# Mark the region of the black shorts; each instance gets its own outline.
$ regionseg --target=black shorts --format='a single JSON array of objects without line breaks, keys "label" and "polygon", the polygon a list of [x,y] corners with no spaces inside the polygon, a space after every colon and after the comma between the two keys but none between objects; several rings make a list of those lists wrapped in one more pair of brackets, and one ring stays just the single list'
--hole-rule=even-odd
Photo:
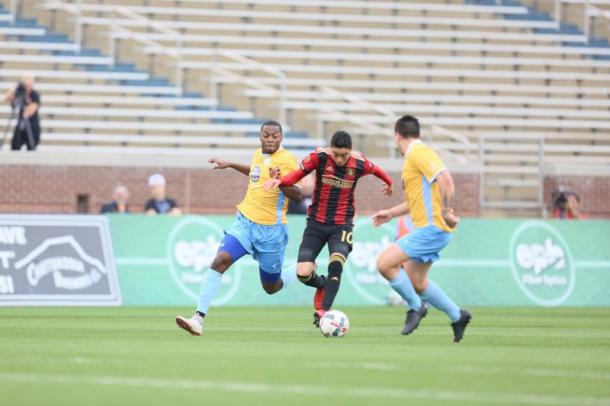
[{"label": "black shorts", "polygon": [[338,253],[347,258],[352,249],[353,243],[353,224],[340,224],[338,225],[321,223],[308,217],[306,227],[304,231],[303,236],[298,255],[298,262],[314,262],[322,249],[328,243],[329,256],[334,253]]}]

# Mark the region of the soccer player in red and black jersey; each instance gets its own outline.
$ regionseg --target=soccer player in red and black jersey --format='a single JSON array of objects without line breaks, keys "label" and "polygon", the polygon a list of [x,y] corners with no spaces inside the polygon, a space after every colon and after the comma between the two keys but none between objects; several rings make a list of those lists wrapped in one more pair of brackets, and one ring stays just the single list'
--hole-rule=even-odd
[{"label": "soccer player in red and black jersey", "polygon": [[[337,131],[332,136],[330,148],[319,148],[310,154],[302,161],[300,169],[282,177],[268,180],[265,188],[293,185],[311,172],[316,171],[316,180],[312,203],[309,207],[307,223],[298,255],[297,274],[300,281],[306,285],[316,288],[314,299],[314,324],[318,325],[319,318],[330,309],[337,294],[344,264],[352,248],[353,219],[355,212],[354,192],[359,178],[372,173],[384,182],[381,191],[389,198],[392,193],[393,181],[381,168],[375,165],[360,153],[352,151],[352,138],[346,131]],[[315,261],[321,250],[327,243],[330,254],[327,277],[317,275]]]}]

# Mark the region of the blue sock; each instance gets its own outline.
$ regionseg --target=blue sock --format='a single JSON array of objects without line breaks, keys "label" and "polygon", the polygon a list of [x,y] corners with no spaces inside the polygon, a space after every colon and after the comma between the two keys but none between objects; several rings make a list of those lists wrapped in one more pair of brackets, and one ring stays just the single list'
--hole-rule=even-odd
[{"label": "blue sock", "polygon": [[431,280],[428,280],[428,286],[422,295],[423,300],[447,314],[452,322],[456,322],[460,317],[460,309],[441,289],[436,283]]},{"label": "blue sock", "polygon": [[401,268],[398,274],[394,279],[390,281],[390,284],[395,291],[406,301],[410,309],[419,310],[421,306],[421,301],[405,271]]},{"label": "blue sock", "polygon": [[222,278],[222,274],[216,271],[209,269],[203,282],[202,285],[197,307],[197,311],[203,313],[207,314],[209,306],[216,295],[220,287]]},{"label": "blue sock", "polygon": [[290,266],[282,269],[281,274],[281,278],[283,282],[283,289],[290,285],[294,280],[296,277],[296,268],[292,266]]}]

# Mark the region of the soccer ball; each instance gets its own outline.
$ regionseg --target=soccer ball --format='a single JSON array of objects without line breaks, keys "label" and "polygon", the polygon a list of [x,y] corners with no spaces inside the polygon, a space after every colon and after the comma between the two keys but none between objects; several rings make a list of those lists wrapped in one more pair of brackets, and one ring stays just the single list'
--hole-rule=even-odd
[{"label": "soccer ball", "polygon": [[341,337],[345,335],[348,331],[349,327],[349,320],[347,316],[342,312],[338,310],[331,310],[326,312],[320,320],[319,326],[322,333],[325,337]]}]

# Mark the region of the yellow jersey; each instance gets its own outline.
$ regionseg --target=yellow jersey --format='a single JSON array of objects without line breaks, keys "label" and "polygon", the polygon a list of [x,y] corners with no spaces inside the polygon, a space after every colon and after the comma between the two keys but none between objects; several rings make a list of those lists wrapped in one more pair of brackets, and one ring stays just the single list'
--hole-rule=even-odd
[{"label": "yellow jersey", "polygon": [[402,179],[405,196],[413,223],[416,228],[420,228],[433,225],[444,231],[449,232],[454,231],[445,222],[442,216],[442,202],[440,188],[436,178],[446,167],[436,152],[420,140],[415,140],[408,147],[405,157],[402,174]]},{"label": "yellow jersey", "polygon": [[297,161],[293,154],[281,147],[274,154],[264,154],[260,148],[255,152],[251,162],[248,188],[244,198],[237,208],[245,217],[255,223],[264,225],[287,224],[286,214],[288,206],[288,198],[283,194],[279,188],[268,190],[263,189],[264,184],[269,178],[269,168],[280,168],[280,177],[298,169]]}]

